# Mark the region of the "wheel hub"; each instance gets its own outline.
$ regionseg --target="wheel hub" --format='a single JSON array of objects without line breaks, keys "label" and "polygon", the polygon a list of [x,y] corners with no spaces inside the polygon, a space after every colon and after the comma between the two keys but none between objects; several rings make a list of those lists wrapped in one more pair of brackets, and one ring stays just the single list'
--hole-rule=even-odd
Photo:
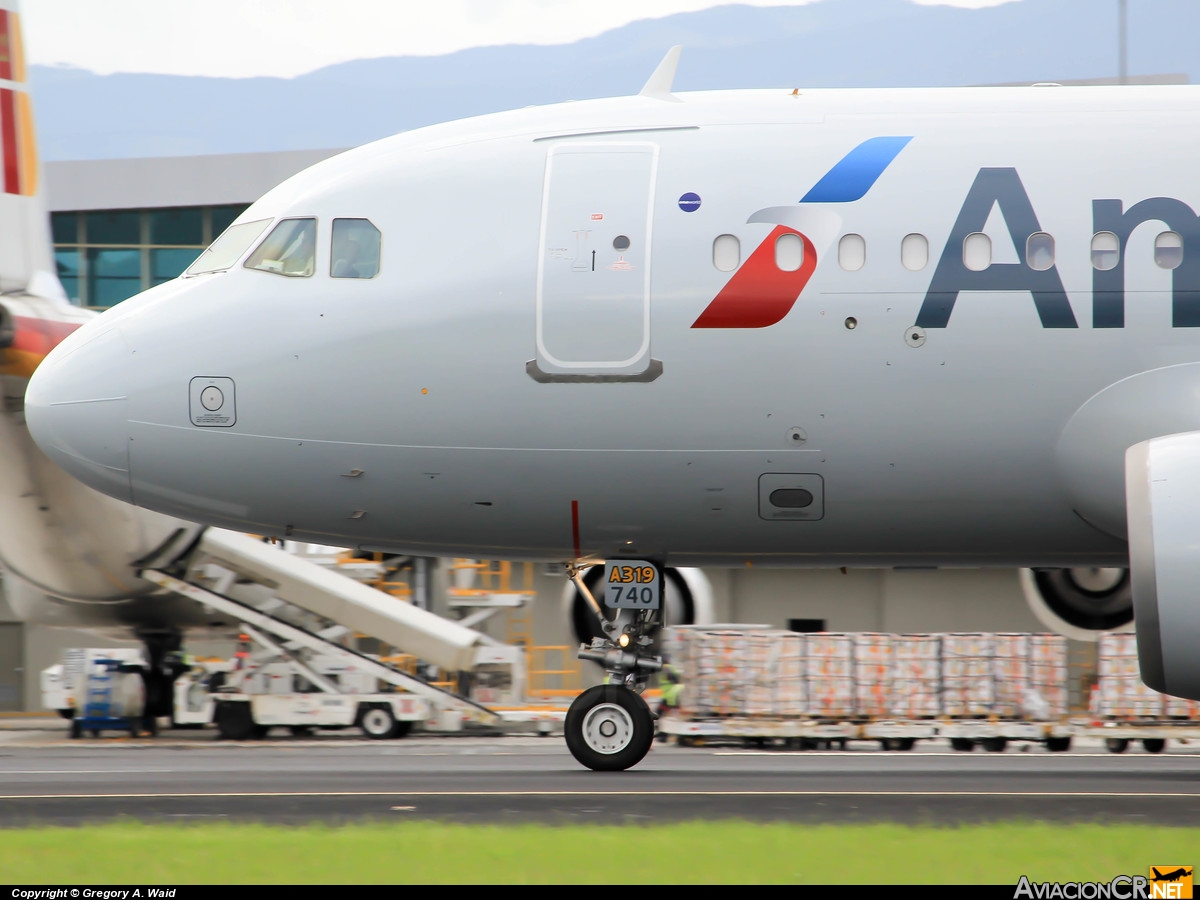
[{"label": "wheel hub", "polygon": [[596,706],[586,714],[582,727],[582,734],[585,741],[590,748],[598,753],[609,754],[617,753],[629,745],[634,733],[634,723],[628,712],[620,706],[610,703],[604,703]]},{"label": "wheel hub", "polygon": [[381,733],[388,725],[387,717],[382,711],[375,709],[367,712],[364,716],[364,724],[371,733]]}]

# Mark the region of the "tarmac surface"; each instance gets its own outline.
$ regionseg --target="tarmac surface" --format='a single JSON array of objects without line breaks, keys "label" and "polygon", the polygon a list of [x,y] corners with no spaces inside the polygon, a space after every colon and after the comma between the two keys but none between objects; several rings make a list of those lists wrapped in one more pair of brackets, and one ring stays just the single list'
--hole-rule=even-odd
[{"label": "tarmac surface", "polygon": [[1049,753],[1039,745],[1011,744],[1005,753],[953,753],[945,741],[922,742],[911,752],[882,752],[875,743],[851,742],[845,751],[791,751],[716,745],[688,747],[657,743],[639,766],[621,774],[586,771],[571,757],[560,736],[411,736],[401,740],[371,741],[351,730],[296,739],[279,730],[263,741],[220,742],[213,731],[168,731],[153,739],[105,736],[68,740],[63,722],[31,721],[0,726],[0,828],[46,823],[67,825],[124,818],[151,821],[251,820],[286,823],[423,818],[473,822],[527,821],[609,823],[735,818],[757,821],[955,823],[1008,820],[1140,822],[1194,827],[1200,807],[1200,744],[1171,742],[1164,754],[1148,754],[1135,744],[1123,755],[1108,753],[1099,740],[1079,740],[1069,753]]}]

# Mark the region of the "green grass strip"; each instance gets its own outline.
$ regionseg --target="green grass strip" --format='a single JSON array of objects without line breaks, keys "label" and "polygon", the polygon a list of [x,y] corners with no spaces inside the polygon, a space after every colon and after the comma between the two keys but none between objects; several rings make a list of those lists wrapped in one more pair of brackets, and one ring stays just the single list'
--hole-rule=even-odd
[{"label": "green grass strip", "polygon": [[0,874],[9,883],[101,884],[336,883],[894,883],[1015,884],[1022,874],[1034,881],[1107,881],[1119,874],[1146,875],[1150,865],[1189,865],[1200,861],[1200,829],[1128,825],[1070,825],[1015,823],[945,827],[882,824],[829,826],[728,821],[615,826],[472,825],[411,821],[391,823],[291,827],[256,824],[159,825],[128,822],[72,828],[36,827],[0,831]]}]

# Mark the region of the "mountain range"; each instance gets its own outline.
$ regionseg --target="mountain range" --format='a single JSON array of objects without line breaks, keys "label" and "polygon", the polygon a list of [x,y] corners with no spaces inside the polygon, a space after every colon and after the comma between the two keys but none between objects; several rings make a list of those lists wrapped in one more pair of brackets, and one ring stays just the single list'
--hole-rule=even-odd
[{"label": "mountain range", "polygon": [[[677,91],[741,88],[944,86],[1114,77],[1118,67],[1118,0],[1025,0],[982,9],[916,5],[908,0],[823,0],[806,6],[768,8],[734,5],[636,22],[575,43],[551,46],[513,45],[470,49],[442,56],[369,59],[329,66],[295,78],[219,78],[137,74],[101,75],[69,67],[30,67],[42,154],[49,160],[124,158],[349,147],[426,124],[523,106],[636,93],[670,45],[685,46],[674,85]],[[1200,4],[1193,0],[1129,0],[1128,65],[1130,74],[1176,73],[1193,81],[1200,30]]]}]

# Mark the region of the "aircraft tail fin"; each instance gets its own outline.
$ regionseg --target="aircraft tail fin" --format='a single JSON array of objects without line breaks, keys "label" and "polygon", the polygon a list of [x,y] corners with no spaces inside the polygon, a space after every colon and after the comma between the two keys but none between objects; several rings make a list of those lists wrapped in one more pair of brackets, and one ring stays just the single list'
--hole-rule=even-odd
[{"label": "aircraft tail fin", "polygon": [[[23,393],[23,382],[55,346],[94,313],[71,305],[56,273],[56,265],[33,122],[32,100],[27,76],[21,18],[16,0],[0,0],[0,237],[0,375],[7,410]],[[11,385],[10,378],[21,379]]]},{"label": "aircraft tail fin", "polygon": [[0,233],[5,237],[0,243],[0,293],[23,292],[55,299],[66,299],[55,273],[52,246],[33,121],[33,106],[28,83],[21,18],[18,6],[13,0],[0,0]]}]

